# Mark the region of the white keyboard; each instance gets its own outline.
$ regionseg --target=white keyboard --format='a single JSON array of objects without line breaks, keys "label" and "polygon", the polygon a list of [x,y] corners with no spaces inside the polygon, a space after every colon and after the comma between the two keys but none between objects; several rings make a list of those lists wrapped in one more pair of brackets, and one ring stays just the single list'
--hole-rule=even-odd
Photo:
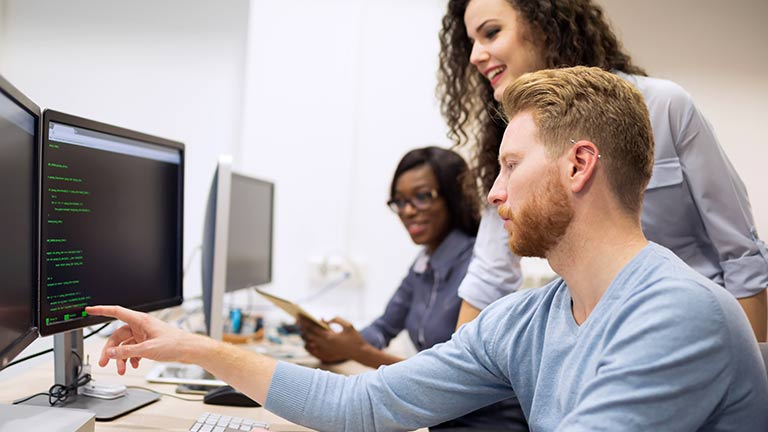
[{"label": "white keyboard", "polygon": [[270,429],[267,423],[241,418],[210,413],[203,413],[188,430],[190,432],[235,432],[250,431],[254,428]]}]

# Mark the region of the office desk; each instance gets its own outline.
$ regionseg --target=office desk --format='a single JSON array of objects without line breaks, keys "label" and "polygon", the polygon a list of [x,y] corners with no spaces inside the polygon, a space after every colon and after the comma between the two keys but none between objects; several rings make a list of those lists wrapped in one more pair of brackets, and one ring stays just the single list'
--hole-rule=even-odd
[{"label": "office desk", "polygon": [[[249,408],[207,405],[199,401],[192,402],[180,400],[163,395],[160,400],[110,422],[96,422],[95,430],[99,432],[110,431],[187,431],[197,417],[204,412],[209,412],[247,418],[270,423],[272,431],[310,431],[310,429],[294,425],[262,408]],[[104,369],[95,364],[104,339],[95,338],[86,342],[85,352],[90,355],[93,378],[102,383],[116,383],[147,388],[164,393],[174,394],[176,385],[147,383],[144,378],[155,362],[143,359],[138,369],[129,368],[124,376],[118,376],[113,363]],[[29,370],[0,382],[0,402],[7,403],[40,392],[46,392],[54,382],[53,355],[49,354],[49,360],[33,367]],[[200,395],[177,395],[186,398],[203,399]]]},{"label": "office desk", "polygon": [[[157,431],[183,432],[188,430],[198,416],[205,412],[248,418],[269,423],[271,431],[312,431],[310,429],[295,425],[269,412],[263,408],[245,408],[203,404],[202,401],[184,401],[163,395],[160,400],[110,422],[96,422],[95,430],[99,432],[136,431],[148,432]],[[147,383],[144,377],[152,369],[154,361],[143,359],[138,370],[129,366],[124,376],[118,376],[113,362],[104,369],[95,364],[104,340],[97,337],[86,341],[85,352],[89,355],[94,379],[102,383],[116,383],[147,388],[164,393],[174,394],[176,385]],[[0,403],[10,403],[15,400],[37,393],[47,391],[54,382],[53,355],[48,353],[48,360],[16,376],[0,381]],[[364,372],[371,369],[354,362],[348,362],[323,369],[328,369],[338,373],[353,374]],[[203,399],[200,395],[177,395],[186,398]]]}]

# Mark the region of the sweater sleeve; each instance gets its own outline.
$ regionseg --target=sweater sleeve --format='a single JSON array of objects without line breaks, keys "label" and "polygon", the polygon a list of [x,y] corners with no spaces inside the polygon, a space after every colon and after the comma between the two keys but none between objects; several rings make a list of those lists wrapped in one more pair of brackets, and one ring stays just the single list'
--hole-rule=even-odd
[{"label": "sweater sleeve", "polygon": [[286,363],[279,363],[272,380],[265,405],[267,409],[292,422],[323,431],[398,431],[430,426],[462,415],[514,395],[508,381],[497,365],[496,355],[489,350],[493,343],[481,343],[480,331],[495,335],[497,331],[493,323],[478,319],[470,325],[465,326],[449,341],[422,352],[410,359],[363,374],[347,377],[325,371],[315,370]]}]

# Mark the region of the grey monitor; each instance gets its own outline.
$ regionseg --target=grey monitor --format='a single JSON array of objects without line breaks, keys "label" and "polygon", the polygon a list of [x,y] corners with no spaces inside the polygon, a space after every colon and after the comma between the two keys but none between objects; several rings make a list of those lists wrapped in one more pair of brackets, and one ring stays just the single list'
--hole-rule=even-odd
[{"label": "grey monitor", "polygon": [[265,284],[272,281],[272,251],[274,183],[241,174],[232,171],[232,159],[228,156],[221,156],[209,192],[204,228],[202,278],[204,307],[208,334],[215,339],[221,339],[224,321],[223,310],[224,293]]}]

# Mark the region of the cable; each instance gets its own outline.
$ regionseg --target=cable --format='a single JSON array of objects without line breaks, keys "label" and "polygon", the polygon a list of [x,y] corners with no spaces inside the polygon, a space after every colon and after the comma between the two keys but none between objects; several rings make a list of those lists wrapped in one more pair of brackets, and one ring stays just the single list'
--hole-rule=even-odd
[{"label": "cable", "polygon": [[72,393],[77,393],[77,389],[89,383],[93,379],[89,373],[80,376],[83,366],[81,356],[74,350],[70,351],[77,357],[78,361],[77,371],[78,377],[73,383],[69,385],[55,384],[49,388],[48,393],[38,393],[20,400],[14,401],[13,404],[19,404],[38,396],[48,396],[50,406],[53,406],[58,403],[66,401]]},{"label": "cable", "polygon": [[294,303],[298,304],[310,302],[326,294],[332,290],[340,286],[347,280],[352,276],[352,272],[346,271],[336,279],[331,281],[319,290],[312,294],[304,297],[298,300],[294,301]]},{"label": "cable", "polygon": [[190,256],[187,261],[183,269],[183,274],[182,278],[185,278],[193,259],[196,257],[197,253],[202,251],[202,244],[195,246],[190,254]]},{"label": "cable", "polygon": [[56,403],[65,402],[72,393],[77,394],[77,388],[88,384],[92,379],[90,374],[86,374],[81,376],[72,384],[68,386],[65,386],[61,384],[54,384],[49,390],[49,404],[53,407]]},{"label": "cable", "polygon": [[87,335],[84,336],[83,339],[86,339],[98,333],[108,326],[108,325],[112,323],[105,323],[105,324],[93,331]]},{"label": "cable", "polygon": [[185,401],[195,402],[199,402],[203,401],[203,398],[187,398],[168,393],[160,392],[149,388],[138,386],[127,386],[127,388],[138,389],[148,391],[163,396],[167,396]]},{"label": "cable", "polygon": [[[53,352],[55,349],[51,348],[39,352],[16,360],[7,364],[5,368],[21,363],[42,355]],[[83,337],[83,339],[86,339],[101,331],[111,323],[106,323],[97,329],[88,334]]]},{"label": "cable", "polygon": [[41,396],[49,396],[49,393],[45,392],[41,392],[41,393],[34,394],[26,398],[14,401],[13,400],[13,404],[20,404],[25,402],[36,397]]}]

